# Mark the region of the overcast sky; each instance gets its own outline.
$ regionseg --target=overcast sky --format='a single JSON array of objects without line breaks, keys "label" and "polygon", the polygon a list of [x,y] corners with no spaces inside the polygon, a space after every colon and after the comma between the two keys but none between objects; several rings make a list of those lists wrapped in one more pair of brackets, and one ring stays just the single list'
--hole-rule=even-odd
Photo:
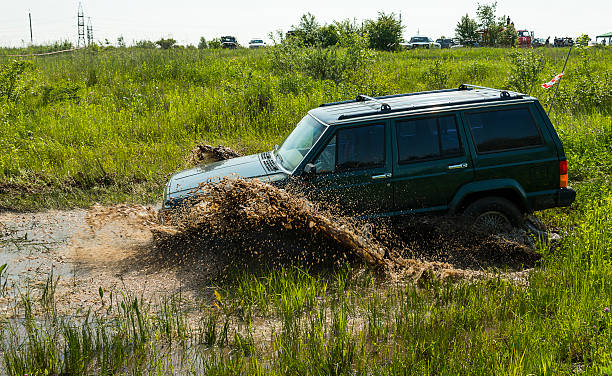
[{"label": "overcast sky", "polygon": [[[299,17],[306,12],[314,14],[321,24],[348,18],[360,20],[377,17],[378,11],[401,13],[405,27],[404,37],[409,37],[418,33],[435,39],[443,35],[453,35],[455,26],[461,16],[468,13],[474,18],[477,1],[469,0],[442,1],[436,0],[403,1],[397,0],[376,1],[368,0],[313,0],[294,2],[285,0],[235,1],[161,0],[82,0],[85,16],[91,18],[95,40],[102,41],[107,38],[114,43],[121,34],[129,45],[135,40],[156,40],[162,37],[172,37],[182,44],[196,44],[201,36],[209,39],[223,35],[235,35],[243,45],[256,36],[267,39],[269,32],[281,29],[286,31],[299,22]],[[612,0],[569,0],[549,1],[527,0],[499,0],[497,10],[498,16],[510,15],[517,29],[535,30],[536,37],[573,36],[586,32],[594,39],[595,35],[612,31]],[[28,11],[32,13],[34,40],[36,44],[66,39],[77,42],[77,16],[78,0],[0,0],[0,46],[22,46],[29,43]]]}]

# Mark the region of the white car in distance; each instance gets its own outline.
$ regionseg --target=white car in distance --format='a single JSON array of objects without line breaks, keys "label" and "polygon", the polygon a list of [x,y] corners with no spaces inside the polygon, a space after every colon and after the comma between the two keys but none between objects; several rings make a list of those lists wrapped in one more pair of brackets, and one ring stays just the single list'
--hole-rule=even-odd
[{"label": "white car in distance", "polygon": [[249,43],[249,48],[252,49],[262,48],[266,46],[265,42],[261,39],[251,39]]},{"label": "white car in distance", "polygon": [[413,36],[408,43],[402,43],[402,47],[403,46],[409,49],[413,49],[422,48],[426,49],[435,48],[439,49],[441,46],[440,44],[435,42],[431,39],[427,37],[421,36]]}]

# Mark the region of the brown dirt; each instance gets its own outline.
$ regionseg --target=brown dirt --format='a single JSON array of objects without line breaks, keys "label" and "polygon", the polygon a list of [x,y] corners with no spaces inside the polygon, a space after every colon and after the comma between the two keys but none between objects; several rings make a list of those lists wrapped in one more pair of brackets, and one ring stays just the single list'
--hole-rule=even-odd
[{"label": "brown dirt", "polygon": [[192,150],[188,159],[191,164],[198,164],[204,162],[210,162],[224,160],[242,156],[243,155],[238,152],[225,146],[219,145],[215,147],[205,144],[200,144],[195,146]]},{"label": "brown dirt", "polygon": [[[225,179],[218,184],[205,184],[200,187],[200,199],[189,209],[172,217],[170,224],[159,225],[156,209],[137,205],[95,206],[86,211],[55,211],[25,214],[0,213],[0,264],[8,262],[13,282],[24,276],[30,279],[32,287],[43,284],[50,270],[61,277],[56,294],[60,305],[67,311],[88,307],[103,308],[98,292],[101,287],[107,297],[110,291],[121,291],[154,300],[159,296],[179,292],[186,298],[197,295],[212,298],[213,286],[236,271],[254,271],[281,265],[297,265],[315,271],[346,262],[375,269],[384,278],[423,282],[435,277],[465,280],[490,276],[493,270],[503,271],[507,278],[524,282],[526,270],[534,266],[539,257],[530,246],[530,241],[524,232],[503,235],[474,233],[461,219],[439,218],[414,218],[409,220],[361,222],[332,213],[300,196],[255,180]],[[28,240],[44,244],[38,248],[27,242],[15,243],[16,239],[22,239],[25,233]]]}]

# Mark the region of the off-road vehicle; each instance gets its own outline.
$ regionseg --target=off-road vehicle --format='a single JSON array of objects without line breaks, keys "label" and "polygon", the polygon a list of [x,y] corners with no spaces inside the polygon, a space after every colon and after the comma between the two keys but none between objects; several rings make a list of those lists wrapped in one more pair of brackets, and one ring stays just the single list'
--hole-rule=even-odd
[{"label": "off-road vehicle", "polygon": [[163,212],[186,204],[199,183],[232,175],[263,180],[282,187],[292,181],[302,185],[311,198],[334,203],[354,214],[368,216],[394,216],[417,213],[465,214],[479,221],[516,225],[520,225],[524,213],[555,207],[570,205],[575,199],[575,191],[568,187],[567,163],[562,144],[548,116],[536,98],[520,93],[464,84],[456,89],[451,89],[393,95],[374,98],[362,95],[353,100],[322,104],[308,113],[279,147],[272,151],[203,165],[173,174],[164,191]]}]

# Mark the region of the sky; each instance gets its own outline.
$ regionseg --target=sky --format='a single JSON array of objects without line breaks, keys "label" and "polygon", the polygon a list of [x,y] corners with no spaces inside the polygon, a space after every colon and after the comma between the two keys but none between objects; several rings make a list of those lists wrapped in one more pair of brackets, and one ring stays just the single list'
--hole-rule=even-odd
[{"label": "sky", "polygon": [[[180,44],[196,44],[203,35],[207,40],[224,35],[235,35],[243,46],[252,38],[262,38],[268,40],[269,33],[278,30],[286,31],[299,22],[300,15],[311,12],[321,24],[349,18],[360,22],[365,19],[375,19],[379,11],[399,13],[405,26],[404,37],[408,38],[418,33],[436,39],[442,36],[453,36],[455,26],[461,17],[467,13],[472,17],[476,17],[477,0],[457,0],[453,1],[427,0],[412,1],[388,0],[381,2],[369,0],[313,0],[294,2],[287,0],[233,1],[163,0],[81,0],[86,19],[91,16],[94,40],[104,42],[106,38],[115,45],[119,36],[123,36],[128,45],[139,40],[155,40],[172,37]],[[612,32],[612,0],[561,0],[555,1],[499,0],[497,4],[497,16],[509,15],[518,29],[534,30],[536,37],[577,36],[585,32],[594,39],[595,35]],[[32,13],[33,39],[35,45],[61,40],[77,41],[77,18],[78,0],[0,0],[0,46],[22,47],[30,43],[28,12]],[[481,0],[484,4],[491,1]]]}]

